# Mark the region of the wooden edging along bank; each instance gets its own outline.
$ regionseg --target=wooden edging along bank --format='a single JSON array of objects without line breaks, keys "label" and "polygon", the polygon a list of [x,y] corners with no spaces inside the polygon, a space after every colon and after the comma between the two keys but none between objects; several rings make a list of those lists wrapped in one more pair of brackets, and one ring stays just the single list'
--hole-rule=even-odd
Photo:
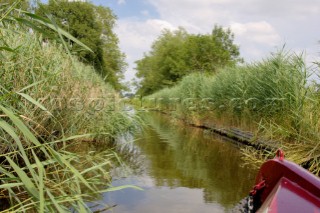
[{"label": "wooden edging along bank", "polygon": [[[243,145],[252,147],[258,150],[274,151],[278,149],[278,147],[272,144],[276,144],[276,142],[265,141],[260,139],[255,136],[250,132],[244,131],[240,129],[236,128],[220,128],[216,127],[212,124],[208,123],[196,124],[186,120],[186,119],[175,117],[177,119],[181,121],[185,124],[193,127],[208,130],[212,132],[220,135],[239,143]],[[172,114],[159,110],[153,110],[169,116],[172,116]]]},{"label": "wooden edging along bank", "polygon": [[[252,147],[258,150],[270,152],[274,152],[279,149],[279,141],[269,141],[259,138],[255,135],[253,133],[236,128],[223,128],[215,126],[213,123],[205,123],[205,122],[198,124],[186,119],[179,117],[175,116],[171,113],[166,112],[162,110],[156,109],[152,109],[151,111],[157,112],[165,115],[173,117],[182,122],[186,125],[197,128],[203,129],[222,136],[231,141],[246,146]],[[311,160],[308,160],[299,165],[308,170],[310,167]]]}]

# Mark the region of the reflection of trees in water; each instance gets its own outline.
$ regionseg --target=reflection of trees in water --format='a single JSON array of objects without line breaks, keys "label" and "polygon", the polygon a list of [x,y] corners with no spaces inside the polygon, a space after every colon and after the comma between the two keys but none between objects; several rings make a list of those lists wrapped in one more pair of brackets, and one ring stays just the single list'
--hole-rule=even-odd
[{"label": "reflection of trees in water", "polygon": [[149,175],[153,177],[157,186],[199,188],[203,189],[204,201],[210,203],[217,202],[228,208],[246,196],[253,183],[255,175],[255,171],[240,166],[240,155],[238,149],[230,143],[222,141],[219,137],[214,137],[210,135],[205,135],[204,131],[197,129],[177,125],[169,124],[169,119],[160,114],[152,114],[152,116],[144,116],[151,128],[147,128],[144,132],[143,138],[137,141],[136,143],[143,154],[146,155],[149,162]]},{"label": "reflection of trees in water", "polygon": [[[134,140],[135,140],[131,132],[127,134],[124,134],[118,137],[115,148],[122,162],[122,165],[118,168],[117,173],[117,174],[114,175],[118,178],[123,176],[134,175],[140,175],[144,173],[146,169],[145,166],[144,161],[145,163],[145,157],[139,148],[134,144]],[[122,175],[118,173],[122,173],[124,172],[125,173]]]}]

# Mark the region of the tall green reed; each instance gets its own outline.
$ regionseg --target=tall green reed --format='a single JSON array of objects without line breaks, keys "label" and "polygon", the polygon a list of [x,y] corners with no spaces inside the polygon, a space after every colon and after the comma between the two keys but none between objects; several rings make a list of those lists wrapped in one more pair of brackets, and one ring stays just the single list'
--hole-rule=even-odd
[{"label": "tall green reed", "polygon": [[[112,106],[119,97],[114,90],[96,75],[92,67],[83,65],[74,57],[66,53],[64,41],[58,42],[44,43],[37,30],[41,31],[35,23],[45,25],[56,30],[58,34],[65,36],[77,42],[73,37],[55,26],[47,20],[17,9],[14,4],[1,6],[0,43],[1,60],[0,83],[0,205],[3,212],[68,212],[72,209],[78,212],[90,212],[90,208],[86,205],[86,201],[94,198],[103,192],[111,191],[123,188],[108,185],[111,178],[109,173],[113,160],[119,157],[109,149],[99,154],[100,158],[91,158],[89,152],[86,159],[67,150],[68,143],[75,141],[111,140],[118,134],[131,128],[134,120],[127,117],[125,113]],[[89,164],[87,168],[78,169],[77,164]],[[97,101],[102,102],[102,106],[97,107]]]},{"label": "tall green reed", "polygon": [[[167,102],[162,101],[162,104],[170,104],[170,98],[180,98],[181,102],[176,113],[183,117],[193,116],[196,114],[199,119],[206,117],[206,120],[210,119],[224,126],[234,126],[259,132],[260,136],[268,140],[279,141],[282,142],[276,145],[286,150],[288,154],[288,158],[306,166],[315,173],[319,173],[320,168],[319,159],[320,150],[318,147],[320,125],[319,108],[320,101],[317,83],[310,81],[310,76],[314,72],[312,67],[308,67],[305,62],[303,53],[300,55],[282,50],[273,54],[266,59],[262,61],[221,70],[214,76],[208,76],[205,74],[193,74],[184,78],[177,86],[157,92],[150,97],[161,100],[165,97]],[[190,98],[197,101],[191,109],[185,100]],[[206,107],[203,107],[206,99]]]}]

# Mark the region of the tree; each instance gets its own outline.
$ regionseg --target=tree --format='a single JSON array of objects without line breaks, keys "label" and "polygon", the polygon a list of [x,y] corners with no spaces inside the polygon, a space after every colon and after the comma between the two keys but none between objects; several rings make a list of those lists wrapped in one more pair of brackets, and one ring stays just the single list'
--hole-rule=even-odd
[{"label": "tree", "polygon": [[29,0],[23,0],[19,1],[15,0],[0,0],[0,5],[7,4],[11,5],[15,5],[15,8],[26,10],[30,9],[29,8]]},{"label": "tree", "polygon": [[120,51],[119,44],[119,40],[117,36],[113,31],[116,23],[116,18],[111,9],[101,6],[97,6],[99,7],[95,7],[95,12],[97,16],[96,18],[102,27],[102,33],[100,37],[103,43],[104,65],[107,69],[107,73],[109,74],[108,78],[111,82],[115,82],[114,86],[117,89],[127,89],[119,83],[120,79],[123,79],[123,72],[127,65],[125,62],[125,54]]},{"label": "tree", "polygon": [[[42,16],[49,14],[53,17],[57,25],[67,31],[76,38],[93,50],[93,52],[86,51],[77,44],[70,42],[71,50],[75,54],[84,62],[93,65],[98,73],[117,89],[121,89],[120,79],[123,78],[123,73],[125,66],[124,55],[120,50],[118,46],[119,41],[113,30],[116,18],[112,11],[108,8],[100,6],[96,6],[90,3],[84,2],[70,2],[62,0],[49,0],[48,4],[40,4],[36,12],[38,14]],[[46,30],[49,35],[56,36],[52,31]]]},{"label": "tree", "polygon": [[241,60],[239,56],[239,47],[232,43],[234,38],[232,33],[229,29],[225,30],[221,27],[216,25],[210,34],[200,35],[188,34],[185,29],[181,28],[175,31],[165,30],[162,33],[154,42],[149,53],[148,51],[141,60],[136,61],[137,67],[136,66],[137,72],[136,76],[141,79],[138,93],[142,95],[147,95],[165,87],[171,86],[175,84],[184,76],[193,72],[209,72],[214,73],[220,68],[226,66],[233,66]]},{"label": "tree", "polygon": [[187,33],[184,29],[180,28],[179,30],[172,32],[168,30],[164,30],[157,40],[153,44],[151,50],[148,54],[145,54],[144,58],[136,62],[137,66],[136,68],[138,71],[136,75],[139,78],[143,80],[140,82],[141,86],[138,92],[144,95],[149,94],[166,86],[172,86],[179,79],[184,75],[186,68],[183,58],[184,58],[184,51],[183,46],[187,37]]}]

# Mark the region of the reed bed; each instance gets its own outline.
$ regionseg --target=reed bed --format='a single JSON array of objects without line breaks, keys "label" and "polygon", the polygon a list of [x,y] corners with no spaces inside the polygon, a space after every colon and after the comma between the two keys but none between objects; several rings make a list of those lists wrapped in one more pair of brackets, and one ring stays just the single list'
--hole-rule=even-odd
[{"label": "reed bed", "polygon": [[[68,151],[68,145],[74,142],[111,142],[120,132],[129,131],[133,128],[135,120],[118,108],[117,103],[119,99],[117,93],[96,74],[91,66],[84,65],[75,58],[67,53],[61,44],[52,43],[43,43],[40,35],[18,25],[10,24],[0,26],[0,47],[11,47],[1,49],[0,68],[0,188],[0,209],[4,212],[91,212],[86,202],[97,198],[101,193],[120,189],[124,187],[114,187],[110,185],[111,177],[109,171],[118,155],[111,150],[107,150],[97,153],[90,152],[84,157],[75,153]],[[76,165],[87,165],[85,169]]]},{"label": "reed bed", "polygon": [[[314,173],[319,175],[320,171],[319,157],[320,153],[319,141],[320,137],[320,121],[319,106],[320,102],[319,89],[319,67],[316,63],[309,67],[305,64],[304,56],[282,50],[259,62],[221,70],[214,76],[203,73],[192,74],[186,77],[175,87],[162,90],[144,99],[144,105],[150,105],[150,100],[157,100],[157,107],[163,110],[167,109],[173,104],[172,100],[179,100],[174,114],[185,119],[194,119],[210,121],[224,127],[235,127],[252,131],[261,138],[272,143],[285,150],[288,159],[292,160],[308,168]],[[253,154],[251,150],[247,154]],[[256,156],[262,156],[258,152]]]}]

